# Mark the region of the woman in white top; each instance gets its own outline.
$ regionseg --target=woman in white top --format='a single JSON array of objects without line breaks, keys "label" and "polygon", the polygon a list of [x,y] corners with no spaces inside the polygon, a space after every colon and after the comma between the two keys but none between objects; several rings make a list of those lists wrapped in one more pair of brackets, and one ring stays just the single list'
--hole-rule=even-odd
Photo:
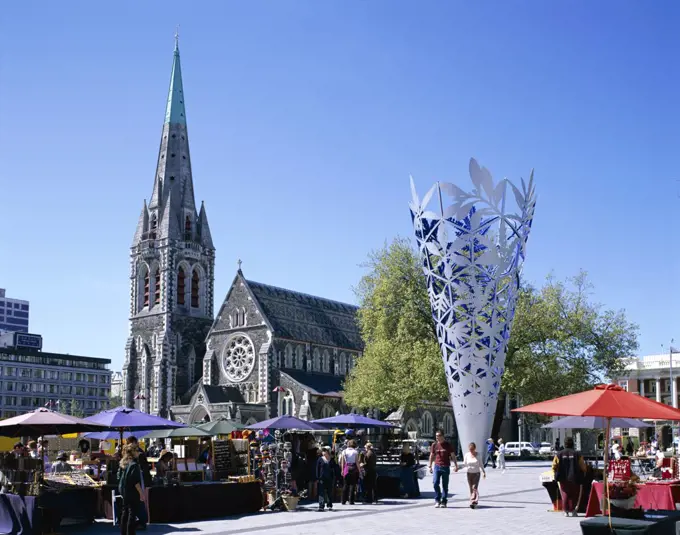
[{"label": "woman in white top", "polygon": [[498,438],[498,468],[502,470],[502,473],[504,473],[506,468],[505,459],[506,447],[504,443],[502,438]]},{"label": "woman in white top", "polygon": [[356,489],[359,478],[358,459],[359,453],[356,447],[356,441],[352,439],[347,442],[347,447],[342,454],[340,460],[340,467],[343,478],[342,503],[344,505],[349,501],[352,506],[355,503]]},{"label": "woman in white top", "polygon": [[478,487],[481,473],[485,479],[486,475],[483,464],[480,462],[480,458],[475,443],[470,443],[469,450],[465,455],[463,460],[463,464],[467,469],[467,477],[470,494],[470,508],[474,509],[477,505],[479,500]]}]

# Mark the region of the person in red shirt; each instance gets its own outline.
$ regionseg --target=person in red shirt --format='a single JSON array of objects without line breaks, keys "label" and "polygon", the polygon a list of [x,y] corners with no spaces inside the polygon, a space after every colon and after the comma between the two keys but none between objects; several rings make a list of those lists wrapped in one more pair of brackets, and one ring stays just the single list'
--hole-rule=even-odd
[{"label": "person in red shirt", "polygon": [[[454,450],[450,443],[444,439],[443,430],[436,430],[436,440],[431,446],[429,462],[429,471],[434,474],[433,479],[433,484],[436,496],[435,495],[436,508],[443,508],[447,507],[447,501],[451,461],[454,463],[454,471],[457,472],[459,468]],[[443,488],[443,494],[440,488],[440,481]]]}]

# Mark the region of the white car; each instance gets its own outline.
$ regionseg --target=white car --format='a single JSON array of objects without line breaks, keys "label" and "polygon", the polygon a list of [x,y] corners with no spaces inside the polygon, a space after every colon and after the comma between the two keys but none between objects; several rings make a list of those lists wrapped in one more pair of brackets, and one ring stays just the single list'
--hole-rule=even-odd
[{"label": "white car", "polygon": [[[506,456],[520,456],[520,442],[507,442],[506,445]],[[521,442],[521,450],[525,450],[531,455],[538,455],[539,450],[529,442]]]},{"label": "white car", "polygon": [[552,452],[552,447],[550,443],[546,442],[541,442],[540,445],[539,451],[539,455],[550,455]]}]

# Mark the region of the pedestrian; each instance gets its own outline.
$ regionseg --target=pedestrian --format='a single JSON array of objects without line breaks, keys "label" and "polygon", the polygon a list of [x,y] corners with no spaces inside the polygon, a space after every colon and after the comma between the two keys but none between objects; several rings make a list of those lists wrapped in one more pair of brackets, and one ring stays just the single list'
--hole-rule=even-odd
[{"label": "pedestrian", "polygon": [[369,504],[378,504],[376,489],[377,476],[376,467],[376,456],[371,442],[367,442],[364,446],[366,450],[362,457],[361,467],[364,472],[363,484],[364,486],[364,503]]},{"label": "pedestrian", "polygon": [[[151,486],[150,466],[148,462],[147,457],[144,451],[140,446],[137,438],[131,435],[127,440],[126,443],[136,448],[138,453],[137,460],[141,473],[142,480],[141,484],[143,493],[146,488]],[[139,509],[137,512],[138,524],[137,529],[145,531],[148,520],[148,514],[146,506],[143,502],[139,504]]]},{"label": "pedestrian", "polygon": [[319,511],[324,511],[324,504],[332,511],[333,506],[332,501],[334,489],[335,470],[331,456],[330,448],[324,447],[322,451],[322,455],[318,458],[316,466],[316,476],[318,487]]},{"label": "pedestrian", "polygon": [[486,474],[483,466],[479,458],[479,455],[476,449],[476,445],[474,442],[469,444],[469,450],[465,455],[463,459],[463,464],[467,469],[467,478],[470,495],[470,501],[469,505],[472,510],[478,505],[479,497],[478,488],[481,474],[486,479]]},{"label": "pedestrian", "polygon": [[506,467],[506,462],[505,458],[506,450],[506,446],[502,438],[498,438],[498,466],[502,471],[502,473],[505,473]]},{"label": "pedestrian", "polygon": [[[433,474],[433,484],[435,492],[435,508],[447,508],[448,491],[451,461],[453,461],[455,468],[454,472],[458,472],[458,465],[454,449],[449,442],[445,440],[442,430],[436,430],[435,441],[430,448],[429,467],[429,472]],[[443,494],[440,488],[440,482],[443,488]]]},{"label": "pedestrian", "polygon": [[572,437],[565,438],[565,447],[557,453],[553,461],[552,467],[561,495],[565,516],[576,516],[580,505],[584,475],[587,469],[584,459],[580,454],[574,450],[574,441]]},{"label": "pedestrian", "polygon": [[343,479],[342,504],[344,505],[349,501],[350,505],[354,505],[356,497],[356,489],[359,477],[359,472],[358,463],[359,453],[356,447],[356,440],[350,439],[347,443],[347,447],[342,453],[340,459],[340,466]]},{"label": "pedestrian", "polygon": [[402,489],[402,497],[407,498],[411,498],[415,497],[414,473],[413,468],[416,463],[415,457],[411,450],[410,445],[404,442],[400,459],[400,481]]},{"label": "pedestrian", "polygon": [[120,522],[121,528],[121,535],[135,535],[136,531],[136,521],[137,513],[144,502],[144,495],[142,489],[142,473],[138,461],[139,453],[139,449],[136,444],[129,444],[124,447],[120,465],[122,472],[119,482],[118,489],[118,493],[123,497],[123,508]]},{"label": "pedestrian", "polygon": [[632,437],[628,437],[626,447],[626,452],[628,457],[632,457],[634,455],[635,449],[633,442],[631,438]]},{"label": "pedestrian", "polygon": [[487,454],[486,459],[484,463],[484,468],[491,462],[494,469],[496,468],[496,461],[495,454],[496,448],[493,439],[489,438],[487,441]]}]

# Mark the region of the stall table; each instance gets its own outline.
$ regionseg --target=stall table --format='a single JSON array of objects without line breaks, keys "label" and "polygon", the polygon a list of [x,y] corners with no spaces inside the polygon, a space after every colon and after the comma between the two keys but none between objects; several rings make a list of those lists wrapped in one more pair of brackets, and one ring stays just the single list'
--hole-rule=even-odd
[{"label": "stall table", "polygon": [[[637,485],[637,492],[634,507],[646,510],[653,510],[676,511],[676,503],[680,503],[680,482],[675,481],[649,482],[643,484]],[[601,482],[594,482],[591,487],[586,513],[586,517],[592,517],[603,513],[600,505],[604,490],[604,484]]]},{"label": "stall table", "polygon": [[165,487],[152,487],[145,489],[150,523],[169,523],[191,521],[223,517],[231,515],[253,513],[259,511],[263,505],[263,498],[259,482],[241,483],[227,483],[208,482]]}]

